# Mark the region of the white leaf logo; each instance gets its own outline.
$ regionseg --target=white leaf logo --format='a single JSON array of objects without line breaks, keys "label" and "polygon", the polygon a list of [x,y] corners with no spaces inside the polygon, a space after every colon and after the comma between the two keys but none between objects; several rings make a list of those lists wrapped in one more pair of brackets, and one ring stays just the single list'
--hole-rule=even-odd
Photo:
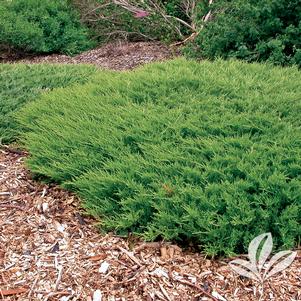
[{"label": "white leaf logo", "polygon": [[269,278],[275,274],[289,267],[294,260],[297,254],[297,252],[287,251],[281,251],[273,256],[267,266],[266,271],[264,275],[264,279],[268,279]]},{"label": "white leaf logo", "polygon": [[231,261],[229,264],[232,269],[239,274],[248,278],[252,279],[256,281],[261,281],[260,275],[257,270],[255,266],[250,262],[245,260],[239,259],[238,259]]},{"label": "white leaf logo", "polygon": [[[286,251],[282,251],[276,254],[272,257],[267,264],[267,261],[272,251],[273,247],[273,242],[271,233],[265,233],[260,235],[253,239],[249,245],[248,251],[248,255],[249,261],[240,259],[233,260],[229,264],[232,269],[239,274],[243,276],[254,280],[258,282],[263,283],[267,279],[279,272],[289,267],[294,260],[298,252]],[[266,266],[264,273],[263,270],[266,263]]]},{"label": "white leaf logo", "polygon": [[[251,243],[248,250],[249,252],[249,257],[253,264],[258,266],[259,273],[262,269],[264,264],[268,258],[272,251],[273,246],[273,242],[271,233],[266,233],[256,237]],[[263,243],[261,250],[259,248],[262,243]],[[258,258],[258,260],[256,263],[256,258]]]}]

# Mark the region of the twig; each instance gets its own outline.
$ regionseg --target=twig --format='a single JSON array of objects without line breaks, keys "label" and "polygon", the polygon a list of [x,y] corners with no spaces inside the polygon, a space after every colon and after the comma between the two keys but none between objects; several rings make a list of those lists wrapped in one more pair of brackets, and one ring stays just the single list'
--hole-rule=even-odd
[{"label": "twig", "polygon": [[[209,19],[211,15],[211,9],[205,16],[203,19],[204,22],[207,22]],[[209,0],[209,6],[213,4],[213,0]]]},{"label": "twig", "polygon": [[9,196],[12,194],[9,192],[0,192],[0,196],[7,196],[5,195]]},{"label": "twig", "polygon": [[117,248],[125,254],[135,263],[141,267],[142,265],[138,259],[129,252],[123,248],[119,246]]},{"label": "twig", "polygon": [[190,282],[185,280],[181,280],[176,278],[172,278],[175,280],[179,282],[180,283],[187,285],[200,291],[201,293],[209,298],[213,299],[215,301],[220,301],[217,299],[209,293],[207,292],[199,286],[194,284]]},{"label": "twig", "polygon": [[47,192],[47,188],[44,188],[42,192],[41,197],[44,198]]},{"label": "twig", "polygon": [[63,291],[59,292],[54,292],[50,293],[45,297],[43,301],[48,301],[49,298],[56,296],[66,296],[70,295],[70,292],[66,291]]},{"label": "twig", "polygon": [[59,272],[58,277],[55,284],[55,289],[53,290],[57,291],[60,283],[61,281],[62,276],[63,272],[63,266],[60,266],[59,268]]},{"label": "twig", "polygon": [[163,242],[152,242],[148,243],[144,243],[134,248],[135,252],[140,252],[141,250],[150,248],[159,249],[161,247],[162,243]]},{"label": "twig", "polygon": [[106,3],[98,6],[94,8],[90,11],[86,12],[84,16],[82,17],[84,17],[96,11],[96,10],[103,9],[108,6],[112,4],[109,2],[110,3]]},{"label": "twig", "polygon": [[32,285],[28,294],[28,298],[30,298],[36,285],[39,278],[39,274],[34,281]]},{"label": "twig", "polygon": [[8,204],[0,204],[0,210],[1,208],[8,209],[17,209],[23,211],[25,210],[25,208],[20,206]]},{"label": "twig", "polygon": [[178,46],[184,44],[189,41],[191,40],[195,40],[193,39],[199,34],[195,32],[193,32],[190,36],[183,40],[178,42],[173,43],[170,45],[171,47]]},{"label": "twig", "polygon": [[168,301],[171,301],[171,299],[168,294],[167,292],[161,284],[159,282],[159,286],[163,294]]}]

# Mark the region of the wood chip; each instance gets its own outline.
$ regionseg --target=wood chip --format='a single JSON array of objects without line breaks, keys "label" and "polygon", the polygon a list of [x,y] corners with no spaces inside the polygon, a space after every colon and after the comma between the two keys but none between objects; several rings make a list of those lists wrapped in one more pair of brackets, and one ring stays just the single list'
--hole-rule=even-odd
[{"label": "wood chip", "polygon": [[15,288],[17,289],[13,289],[1,290],[0,288],[0,297],[1,295],[4,296],[10,296],[24,293],[28,291],[28,289],[26,288]]}]

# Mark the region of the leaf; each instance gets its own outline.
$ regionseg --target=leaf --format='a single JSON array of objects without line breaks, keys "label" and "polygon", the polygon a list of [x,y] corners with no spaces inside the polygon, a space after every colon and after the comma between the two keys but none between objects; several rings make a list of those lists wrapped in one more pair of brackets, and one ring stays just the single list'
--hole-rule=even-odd
[{"label": "leaf", "polygon": [[254,265],[250,262],[245,260],[239,259],[238,259],[231,261],[229,264],[232,269],[239,274],[245,277],[252,279],[256,281],[260,281],[261,283],[261,278],[259,273],[256,267],[256,265]]},{"label": "leaf", "polygon": [[[253,239],[249,245],[248,251],[248,255],[250,260],[253,265],[258,267],[259,272],[260,272],[264,264],[268,258],[272,251],[273,245],[273,243],[271,233],[265,233],[258,236],[254,239]],[[258,264],[257,261],[257,255],[259,250],[258,250],[261,243],[265,238],[265,241],[258,257]]]},{"label": "leaf", "polygon": [[[295,258],[297,254],[297,252],[287,251],[281,251],[273,256],[270,261],[264,275],[264,279],[268,279],[269,278],[275,274],[285,269],[291,265]],[[273,265],[274,265],[273,269],[268,273],[268,272]],[[279,261],[281,258],[285,258],[283,260]],[[288,256],[286,255],[291,254]]]}]

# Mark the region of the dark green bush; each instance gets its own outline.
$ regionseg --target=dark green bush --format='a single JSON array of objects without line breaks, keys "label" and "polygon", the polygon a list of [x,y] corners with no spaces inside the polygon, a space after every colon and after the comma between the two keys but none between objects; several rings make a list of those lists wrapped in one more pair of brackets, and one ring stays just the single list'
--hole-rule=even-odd
[{"label": "dark green bush", "polygon": [[97,69],[93,66],[75,65],[39,65],[9,64],[0,64],[0,144],[11,142],[15,139],[16,129],[16,122],[12,114],[15,112],[26,103],[33,100],[43,93],[58,87],[64,87],[76,83],[86,83],[90,77],[95,74]]},{"label": "dark green bush", "polygon": [[120,73],[100,74],[87,85],[54,91],[44,96],[41,100],[30,104],[17,115],[27,132],[24,136],[24,143],[32,155],[27,162],[32,171],[79,193],[87,210],[99,218],[104,229],[115,230],[119,233],[134,232],[149,240],[160,238],[185,242],[192,241],[208,254],[229,254],[243,252],[252,238],[264,232],[272,232],[277,248],[292,247],[301,241],[301,94],[300,87],[301,73],[295,68],[277,68],[265,65],[221,61],[196,63],[180,60],[146,66],[131,73]]},{"label": "dark green bush", "polygon": [[69,5],[67,0],[16,0],[12,1],[6,0],[0,1],[0,45],[9,46],[16,50],[20,50],[25,52],[42,53],[49,53],[58,52],[72,55],[78,53],[91,47],[92,43],[89,39],[87,29],[80,23],[78,13]]},{"label": "dark green bush", "polygon": [[[236,0],[228,1],[225,0],[221,1],[215,1],[211,8],[212,12],[212,16],[211,21],[207,22],[197,37],[186,49],[186,53],[190,56],[213,59],[217,57],[228,58],[237,58],[249,61],[268,61],[280,65],[289,65],[296,64],[301,66],[301,2],[297,0],[285,1],[287,0],[261,0],[257,1],[247,0]],[[203,26],[202,21],[198,26]]]}]

